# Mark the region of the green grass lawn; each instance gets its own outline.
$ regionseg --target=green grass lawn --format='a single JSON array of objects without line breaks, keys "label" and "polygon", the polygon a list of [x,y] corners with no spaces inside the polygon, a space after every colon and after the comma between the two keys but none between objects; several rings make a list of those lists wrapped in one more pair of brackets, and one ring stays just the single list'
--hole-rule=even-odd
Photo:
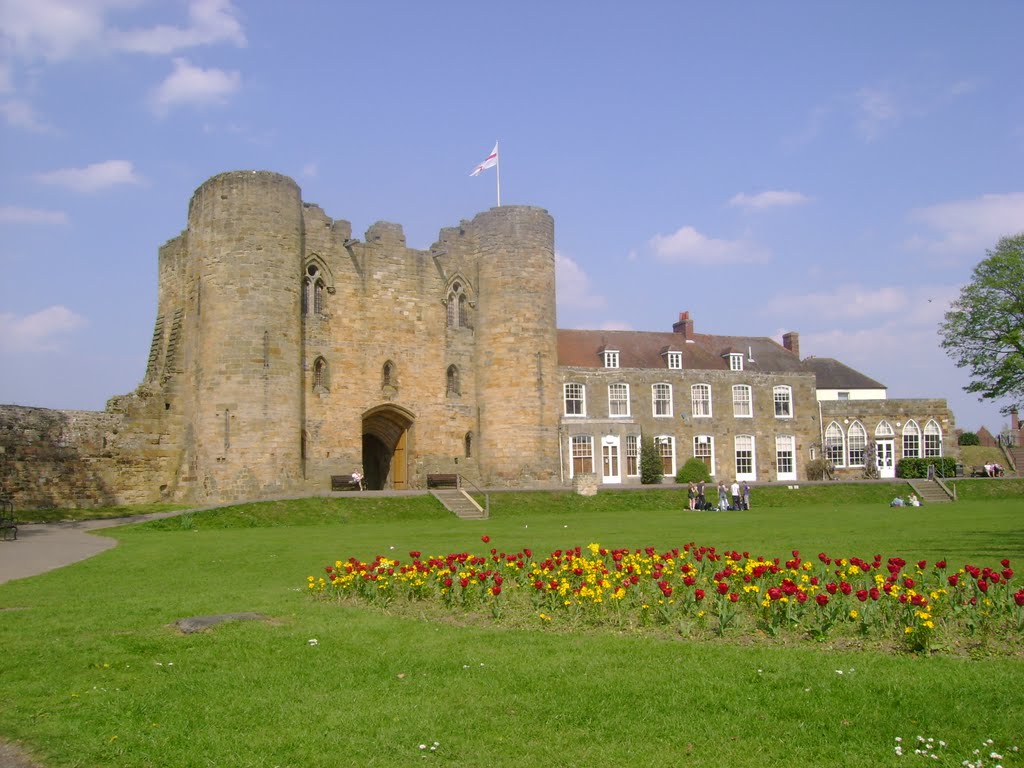
[{"label": "green grass lawn", "polygon": [[[1002,485],[1004,498],[982,498],[992,487],[962,482],[960,503],[891,511],[884,503],[892,488],[879,485],[878,498],[849,500],[845,490],[828,499],[761,492],[748,513],[689,513],[678,490],[601,494],[593,500],[565,494],[492,494],[491,520],[463,523],[438,510],[430,497],[313,499],[214,510],[110,531],[121,545],[85,562],[0,587],[0,735],[26,743],[45,766],[327,766],[350,765],[569,766],[625,763],[718,766],[813,765],[848,766],[915,764],[925,759],[912,754],[917,736],[946,742],[937,765],[958,766],[977,749],[1003,754],[1003,766],[1024,765],[1012,746],[1024,747],[1024,656],[922,656],[854,650],[840,643],[778,642],[750,635],[701,642],[633,633],[544,631],[482,621],[438,621],[435,613],[314,602],[305,593],[305,579],[339,558],[482,550],[481,533],[508,552],[527,546],[538,552],[597,542],[609,547],[670,547],[692,542],[785,557],[792,549],[869,558],[876,553],[992,565],[1005,556],[1024,574],[1024,497],[1014,485]],[[273,621],[227,623],[205,633],[183,636],[167,626],[180,617],[236,611],[261,611]]]}]

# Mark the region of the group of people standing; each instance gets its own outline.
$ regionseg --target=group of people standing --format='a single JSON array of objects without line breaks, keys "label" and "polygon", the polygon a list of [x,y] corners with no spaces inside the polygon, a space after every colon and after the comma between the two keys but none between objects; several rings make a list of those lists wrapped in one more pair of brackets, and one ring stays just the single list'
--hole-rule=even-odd
[{"label": "group of people standing", "polygon": [[718,502],[717,507],[707,501],[705,490],[705,483],[701,481],[697,483],[691,482],[688,489],[688,502],[690,511],[704,510],[733,511],[750,510],[750,487],[746,481],[742,485],[735,479],[728,488],[723,480],[718,483]]}]

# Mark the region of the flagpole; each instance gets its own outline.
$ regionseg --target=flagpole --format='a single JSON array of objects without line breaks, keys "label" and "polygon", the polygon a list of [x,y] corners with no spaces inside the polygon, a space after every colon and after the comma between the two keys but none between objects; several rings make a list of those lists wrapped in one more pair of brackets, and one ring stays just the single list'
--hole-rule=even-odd
[{"label": "flagpole", "polygon": [[[500,152],[497,152],[496,161],[496,174],[497,196],[497,206],[500,207],[501,206],[500,197]],[[498,143],[496,140],[495,148],[498,149]]]}]

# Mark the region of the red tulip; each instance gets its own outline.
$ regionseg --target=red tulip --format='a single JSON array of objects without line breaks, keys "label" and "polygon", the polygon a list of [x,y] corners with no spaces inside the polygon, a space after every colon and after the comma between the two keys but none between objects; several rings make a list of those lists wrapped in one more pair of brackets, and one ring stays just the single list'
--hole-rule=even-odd
[{"label": "red tulip", "polygon": [[705,597],[705,591],[699,588],[695,590],[694,595],[696,601],[702,601]]},{"label": "red tulip", "polygon": [[734,603],[738,602],[739,598],[739,594],[734,592],[729,594],[729,600]]},{"label": "red tulip", "polygon": [[958,574],[951,574],[947,579],[949,585],[954,587],[958,585],[959,578]]},{"label": "red tulip", "polygon": [[1014,600],[1017,606],[1024,607],[1024,588],[1014,594]]},{"label": "red tulip", "polygon": [[828,604],[829,600],[829,596],[823,593],[818,593],[815,598],[816,601],[819,606],[824,606]]},{"label": "red tulip", "polygon": [[729,589],[728,583],[724,582],[717,582],[717,590],[720,595],[724,595],[728,593]]},{"label": "red tulip", "polygon": [[486,544],[490,542],[490,538],[489,535],[484,535],[481,537],[481,541]]}]

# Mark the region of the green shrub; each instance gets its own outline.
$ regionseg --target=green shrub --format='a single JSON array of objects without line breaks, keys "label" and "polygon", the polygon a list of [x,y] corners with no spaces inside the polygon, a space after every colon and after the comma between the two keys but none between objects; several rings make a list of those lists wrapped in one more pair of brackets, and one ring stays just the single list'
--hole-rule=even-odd
[{"label": "green shrub", "polygon": [[652,437],[649,441],[642,441],[641,446],[640,464],[641,484],[658,484],[662,483],[664,473],[662,459]]},{"label": "green shrub", "polygon": [[962,432],[958,438],[958,445],[963,446],[976,446],[980,445],[980,440],[978,435],[973,432]]},{"label": "green shrub", "polygon": [[806,468],[808,480],[816,480],[833,479],[834,465],[829,461],[823,458],[812,460],[806,464]]},{"label": "green shrub", "polygon": [[676,483],[683,484],[693,482],[709,482],[711,478],[707,467],[704,462],[697,458],[689,458],[677,472],[675,478]]},{"label": "green shrub", "polygon": [[898,478],[926,478],[928,474],[928,465],[936,465],[935,474],[939,477],[955,477],[956,459],[949,457],[929,457],[925,458],[903,458],[898,462],[896,472]]}]

